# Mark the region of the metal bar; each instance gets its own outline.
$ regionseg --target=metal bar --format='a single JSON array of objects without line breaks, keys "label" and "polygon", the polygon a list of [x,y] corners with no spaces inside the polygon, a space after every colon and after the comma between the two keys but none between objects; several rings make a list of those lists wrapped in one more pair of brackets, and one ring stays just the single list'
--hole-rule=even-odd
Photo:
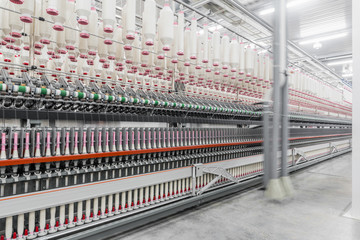
[{"label": "metal bar", "polygon": [[[160,122],[197,123],[201,122],[205,124],[230,124],[237,125],[241,124],[252,125],[260,125],[262,121],[253,119],[243,120],[234,120],[232,116],[227,119],[193,117],[171,116],[152,115],[138,114],[135,118],[133,114],[113,113],[109,113],[103,112],[99,113],[79,112],[55,111],[39,110],[17,109],[8,109],[0,108],[0,118],[8,119],[12,119],[16,118],[21,119],[35,119],[37,120],[42,119],[71,120],[84,121],[90,119],[98,119],[101,121],[121,121],[144,122]],[[142,110],[146,109],[150,111],[154,109],[153,107],[148,107],[125,105],[121,105],[126,108],[131,107],[135,107],[138,109]],[[188,111],[178,109],[174,110],[182,113],[180,114],[184,114]],[[112,106],[112,104],[104,105],[105,106]],[[53,99],[54,103],[58,100]],[[39,101],[42,99],[35,99]],[[76,101],[71,103],[77,103]]]},{"label": "metal bar", "polygon": [[330,154],[326,156],[317,158],[316,160],[312,160],[301,164],[289,167],[289,171],[290,173],[310,166],[321,162],[326,160],[352,151],[352,149],[350,148],[336,153]]},{"label": "metal bar", "polygon": [[85,159],[97,158],[117,156],[131,155],[138,154],[153,153],[173,151],[188,150],[206,148],[219,147],[240,145],[257,144],[262,144],[262,139],[257,141],[252,141],[232,143],[221,143],[217,144],[197,145],[187,146],[164,148],[159,148],[138,150],[118,151],[114,152],[94,153],[89,154],[67,155],[63,156],[41,157],[36,158],[16,159],[11,159],[0,161],[0,166],[6,166],[24,164],[38,163],[47,162],[52,162],[72,160]]},{"label": "metal bar", "polygon": [[214,184],[223,176],[219,175],[215,178],[205,186],[202,188],[201,189],[198,193],[197,191],[197,195],[201,195],[202,194],[206,191]]},{"label": "metal bar", "polygon": [[[136,118],[131,114],[113,113],[97,113],[79,112],[75,112],[43,110],[19,109],[14,109],[2,108],[0,112],[0,118],[10,119],[14,118],[33,119],[39,120],[40,119],[53,119],[76,120],[85,120],[90,118],[95,115],[102,120],[107,121],[138,121],[142,122],[146,121],[151,122],[167,122],[198,123],[201,119],[201,123],[235,124],[261,125],[262,121],[250,119],[245,120],[223,119],[210,118],[190,117],[170,117],[172,116],[163,117],[155,115],[139,115],[142,117]],[[346,123],[351,124],[351,121],[341,120],[337,120],[329,118],[323,118],[317,117],[317,119],[311,118],[302,118],[302,122],[308,121],[309,122],[317,122],[321,121],[326,124],[333,123]],[[138,109],[155,109],[153,108],[148,108],[139,106]],[[184,113],[188,111],[175,110]],[[55,99],[51,99],[55,102],[58,101]],[[26,99],[17,97],[16,99]],[[125,107],[129,107],[131,106],[123,105]],[[76,104],[76,101],[71,102]],[[42,99],[35,99],[39,101]],[[110,106],[113,104],[107,104]]]},{"label": "metal bar", "polygon": [[[311,141],[302,142],[298,143],[299,142],[293,143],[289,143],[289,146],[290,148],[295,147],[311,146],[315,143],[321,143],[328,142],[329,139],[321,139],[323,140]],[[350,138],[344,137],[340,137],[338,138],[334,138],[330,139],[333,141],[337,141],[344,140],[344,139],[348,140]]]},{"label": "metal bar", "polygon": [[[172,151],[187,150],[205,148],[218,147],[229,146],[242,145],[255,144],[259,144],[263,143],[263,140],[259,140],[257,141],[253,141],[230,143],[213,144],[201,145],[187,146],[167,148],[160,148],[139,150],[121,151],[110,152],[98,153],[85,154],[71,155],[60,156],[44,157],[34,158],[16,159],[12,159],[4,160],[0,161],[0,166],[8,166],[28,164],[36,163],[53,162],[73,160],[86,159],[107,157],[139,154],[150,153],[165,152]],[[346,134],[339,134],[316,136],[308,137],[304,137],[290,138],[289,141],[310,139],[319,138],[323,138],[345,136],[349,136],[352,134],[350,133]]]},{"label": "metal bar", "polygon": [[[295,153],[299,151],[297,150],[301,149],[302,152],[309,152],[317,150],[329,148],[329,143],[322,143],[322,144],[306,146],[299,147],[293,148],[295,149]],[[343,144],[344,141],[339,141]]]}]

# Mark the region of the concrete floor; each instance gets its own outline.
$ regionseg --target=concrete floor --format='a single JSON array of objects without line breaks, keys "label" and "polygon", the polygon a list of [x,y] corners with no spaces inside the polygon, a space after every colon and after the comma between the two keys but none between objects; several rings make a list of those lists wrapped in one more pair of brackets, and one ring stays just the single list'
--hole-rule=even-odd
[{"label": "concrete floor", "polygon": [[351,154],[347,154],[291,175],[296,192],[294,197],[282,203],[270,202],[263,197],[264,193],[260,190],[252,190],[248,192],[232,196],[196,209],[192,209],[168,218],[162,221],[113,238],[111,239],[134,240],[160,240],[164,239],[181,240],[205,239],[210,240],[236,239],[257,240],[342,240],[360,240],[360,221],[343,217],[344,212],[348,209],[351,202]]}]

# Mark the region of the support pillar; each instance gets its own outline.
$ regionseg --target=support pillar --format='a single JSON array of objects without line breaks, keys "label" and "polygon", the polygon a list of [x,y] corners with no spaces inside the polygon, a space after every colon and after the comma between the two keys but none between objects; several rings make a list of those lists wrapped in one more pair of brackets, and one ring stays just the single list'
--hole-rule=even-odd
[{"label": "support pillar", "polygon": [[281,180],[286,196],[292,196],[294,192],[290,177],[288,175],[288,149],[289,145],[288,141],[289,137],[289,132],[288,105],[289,99],[287,66],[288,60],[287,42],[288,34],[287,19],[286,0],[280,5],[278,5],[280,14],[280,30],[285,32],[281,34],[280,43],[280,60],[279,58],[280,70],[281,98],[281,133]]},{"label": "support pillar", "polygon": [[352,43],[353,65],[353,72],[352,91],[353,95],[352,106],[352,139],[354,147],[352,151],[352,206],[350,210],[346,215],[346,216],[357,219],[360,219],[360,155],[360,148],[358,147],[360,143],[360,123],[359,125],[360,117],[360,94],[357,93],[360,91],[360,81],[359,83],[360,75],[360,17],[359,13],[360,9],[360,0],[352,0]]},{"label": "support pillar", "polygon": [[282,200],[286,195],[281,180],[279,179],[277,170],[279,166],[278,156],[279,152],[280,132],[280,128],[282,107],[281,88],[285,81],[284,81],[286,72],[287,60],[286,56],[287,52],[286,48],[287,46],[287,31],[286,27],[287,23],[286,18],[286,0],[274,0],[275,11],[274,38],[273,46],[274,50],[274,66],[273,99],[273,103],[272,107],[273,113],[272,122],[272,126],[270,130],[270,136],[271,142],[270,156],[267,169],[269,171],[267,174],[269,180],[266,186],[266,190],[265,194],[269,199],[278,200]]},{"label": "support pillar", "polygon": [[[283,67],[283,75],[282,75],[284,79],[282,87],[282,113],[281,142],[281,175],[280,179],[282,183],[285,193],[288,197],[292,196],[294,192],[293,186],[290,178],[288,174],[288,153],[289,141],[288,143],[289,136],[288,107],[288,78],[286,72],[287,66],[285,61],[285,65]],[[285,54],[285,58],[287,59],[287,54]]]}]

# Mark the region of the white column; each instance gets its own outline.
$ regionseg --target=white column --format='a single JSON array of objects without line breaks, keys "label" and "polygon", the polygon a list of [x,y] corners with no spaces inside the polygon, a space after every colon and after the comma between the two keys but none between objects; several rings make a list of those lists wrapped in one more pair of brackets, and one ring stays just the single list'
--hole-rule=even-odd
[{"label": "white column", "polygon": [[40,214],[39,225],[40,231],[38,235],[39,236],[43,236],[47,234],[46,230],[45,232],[46,218],[46,211],[47,210],[44,209],[40,210]]},{"label": "white column", "polygon": [[163,201],[165,200],[164,197],[164,183],[161,183],[160,186],[160,191],[159,196],[160,194],[160,199],[158,200]]},{"label": "white column", "polygon": [[122,192],[121,195],[121,204],[122,208],[121,212],[126,212],[127,211],[125,207],[126,201],[126,192]]},{"label": "white column", "polygon": [[65,205],[61,205],[60,207],[59,218],[59,224],[60,222],[59,230],[63,230],[66,229],[66,226],[64,226],[65,220]]},{"label": "white column", "polygon": [[89,198],[87,201],[86,199],[85,214],[86,216],[85,223],[88,223],[92,221],[92,219],[90,219],[91,213],[91,201]]},{"label": "white column", "polygon": [[99,220],[99,216],[100,218],[99,214],[98,216],[99,204],[98,205],[99,198],[94,198],[93,203],[93,215],[94,215],[93,219],[94,221]]},{"label": "white column", "polygon": [[179,181],[175,180],[174,183],[173,187],[174,197],[177,197],[177,182]]},{"label": "white column", "polygon": [[138,204],[138,189],[134,189],[134,194],[133,192],[134,197],[133,195],[134,201],[133,199],[134,205],[134,209],[135,209],[139,208],[137,202]]},{"label": "white column", "polygon": [[18,239],[25,239],[23,238],[24,228],[24,214],[19,214],[21,215],[18,215],[17,227]]},{"label": "white column", "polygon": [[28,237],[32,237],[30,238],[28,239],[35,238],[34,232],[35,226],[35,212],[30,212],[29,215],[29,233]]},{"label": "white column", "polygon": [[55,228],[56,220],[56,207],[52,207],[50,210],[50,228],[49,233],[53,233],[57,231],[57,228]]},{"label": "white column", "polygon": [[154,186],[153,184],[150,188],[150,204],[154,204],[154,200],[153,202],[154,196]]},{"label": "white column", "polygon": [[132,205],[132,201],[133,203],[132,198],[132,190],[129,190],[128,193],[127,198],[128,196],[127,200],[128,206],[127,210],[129,211],[133,210]]},{"label": "white column", "polygon": [[106,209],[106,196],[102,196],[104,197],[101,197],[101,217],[99,218],[105,218],[107,217],[105,213]]},{"label": "white column", "polygon": [[76,224],[78,225],[82,225],[84,223],[82,219],[83,211],[83,203],[81,200],[79,203],[78,201],[77,208],[77,220]]},{"label": "white column", "polygon": [[114,214],[113,210],[112,212],[113,208],[113,195],[109,195],[108,198],[108,216],[113,216]]},{"label": "white column", "polygon": [[186,185],[185,182],[186,184],[186,179],[182,179],[182,194],[184,195],[186,191]]},{"label": "white column", "polygon": [[139,200],[140,204],[139,207],[144,207],[144,188],[140,188],[139,191]]},{"label": "white column", "polygon": [[68,209],[68,217],[69,219],[68,228],[71,228],[75,226],[74,221],[73,223],[74,219],[74,203],[70,203]]},{"label": "white column", "polygon": [[159,195],[160,192],[159,185],[158,183],[155,187],[155,200],[156,198],[155,202],[157,203],[160,202]]},{"label": "white column", "polygon": [[168,195],[169,191],[168,182],[166,182],[165,185],[165,200],[168,200],[169,199]]},{"label": "white column", "polygon": [[181,193],[181,180],[182,179],[178,180],[178,185],[177,183],[178,189],[177,187],[178,196],[179,196],[183,195]]},{"label": "white column", "polygon": [[120,198],[120,193],[116,193],[115,196],[115,204],[114,202],[115,206],[115,214],[119,214],[120,212],[119,213]]},{"label": "white column", "polygon": [[6,240],[10,240],[12,236],[13,228],[13,218],[11,217],[7,217],[6,219],[6,223],[5,236]]},{"label": "white column", "polygon": [[150,203],[149,198],[149,187],[148,185],[145,189],[145,204],[147,207]]},{"label": "white column", "polygon": [[352,42],[353,50],[352,48],[353,56],[353,75],[352,90],[353,94],[352,109],[352,119],[353,123],[352,128],[352,145],[355,146],[352,150],[352,208],[350,212],[351,217],[355,218],[360,219],[360,173],[359,175],[360,167],[360,148],[356,147],[360,144],[360,126],[358,123],[360,119],[360,94],[356,93],[360,91],[360,25],[360,17],[359,13],[360,9],[360,0],[352,0]]}]

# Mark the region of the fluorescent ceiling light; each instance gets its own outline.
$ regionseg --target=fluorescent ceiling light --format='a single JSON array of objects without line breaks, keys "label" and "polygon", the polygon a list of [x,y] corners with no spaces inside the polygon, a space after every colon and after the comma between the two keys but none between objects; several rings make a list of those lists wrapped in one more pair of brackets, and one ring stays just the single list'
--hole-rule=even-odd
[{"label": "fluorescent ceiling light", "polygon": [[[290,8],[304,3],[309,1],[311,0],[294,0],[288,3],[287,4],[287,8]],[[260,11],[259,15],[266,15],[274,12],[275,10],[275,8],[271,8],[267,9]]]},{"label": "fluorescent ceiling light", "polygon": [[328,63],[327,65],[329,66],[333,66],[347,64],[352,63],[352,60],[343,60],[345,61],[340,61]]},{"label": "fluorescent ceiling light", "polygon": [[299,42],[300,45],[302,45],[306,44],[319,42],[335,39],[347,36],[349,34],[347,33],[342,33],[338,34],[322,37],[317,38],[303,41]]},{"label": "fluorescent ceiling light", "polygon": [[275,8],[268,8],[270,9],[266,9],[259,12],[261,13],[258,14],[262,15],[266,15],[274,12],[275,10]]},{"label": "fluorescent ceiling light", "polygon": [[289,8],[297,6],[304,3],[308,1],[311,1],[309,0],[295,0],[287,3],[287,8]]},{"label": "fluorescent ceiling light", "polygon": [[345,30],[347,27],[345,17],[344,19],[333,22],[329,21],[329,22],[320,23],[308,25],[300,26],[300,34],[301,38],[306,38],[312,36],[324,34],[329,33],[331,34],[333,31],[333,33],[337,32],[341,30]]},{"label": "fluorescent ceiling light", "polygon": [[347,74],[343,74],[342,77],[352,77],[354,75],[351,73]]}]

